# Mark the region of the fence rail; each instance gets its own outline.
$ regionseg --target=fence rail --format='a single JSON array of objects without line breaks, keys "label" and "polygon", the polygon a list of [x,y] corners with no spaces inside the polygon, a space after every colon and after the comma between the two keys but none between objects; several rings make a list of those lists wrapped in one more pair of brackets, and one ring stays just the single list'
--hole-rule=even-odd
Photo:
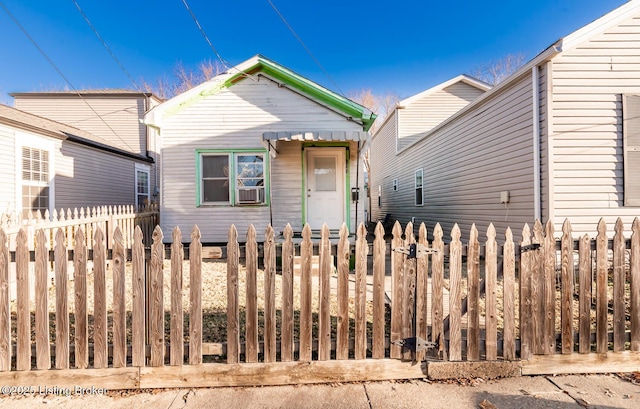
[{"label": "fence rail", "polygon": [[[62,225],[55,230],[53,253],[54,291],[48,278],[51,266],[46,229],[37,230],[32,251],[26,226],[17,231],[15,251],[10,248],[6,230],[0,231],[0,381],[26,382],[32,372],[53,369],[51,379],[77,382],[77,376],[100,376],[112,388],[181,386],[190,378],[190,385],[238,385],[426,376],[421,365],[412,366],[410,362],[518,362],[524,373],[599,370],[638,368],[640,345],[640,222],[634,220],[631,238],[624,238],[622,222],[615,223],[613,239],[608,239],[606,223],[600,222],[594,248],[588,235],[574,240],[568,220],[559,239],[555,237],[552,223],[523,227],[521,243],[514,243],[511,229],[506,229],[504,246],[498,247],[493,225],[482,239],[474,226],[464,243],[457,225],[451,230],[451,241],[445,246],[441,226],[436,225],[429,243],[425,224],[419,226],[417,238],[410,222],[403,231],[397,222],[392,231],[391,254],[386,254],[383,225],[377,224],[370,259],[365,226],[359,225],[353,252],[344,226],[337,247],[332,247],[326,225],[318,242],[312,242],[309,225],[302,232],[302,243],[294,244],[292,227],[286,226],[282,242],[277,242],[271,226],[260,239],[252,225],[246,235],[244,267],[241,263],[237,229],[230,227],[226,263],[226,338],[217,343],[203,343],[203,271],[202,249],[198,227],[191,231],[187,269],[182,232],[174,228],[170,252],[166,251],[160,226],[153,229],[150,251],[145,252],[143,229],[135,227],[129,252],[119,223],[113,230],[111,247],[101,224],[92,229],[92,240],[88,240],[83,226],[70,232]],[[9,301],[9,270],[14,264],[16,272],[17,301],[14,308]],[[222,354],[226,363],[203,364],[203,355]],[[296,245],[300,255],[300,276],[294,275]],[[262,270],[258,262],[258,240],[263,242]],[[29,298],[32,282],[37,296],[32,304]],[[55,311],[50,310],[49,296],[55,297]],[[88,275],[93,275],[93,291],[88,288]],[[182,288],[188,274],[189,292]],[[390,257],[391,271],[386,268],[385,258]],[[390,295],[391,305],[385,304],[385,294]],[[279,374],[272,379],[265,378],[266,373]],[[95,243],[90,253],[87,241]],[[319,264],[316,278],[313,263]],[[319,256],[314,262],[314,245]],[[356,267],[349,271],[352,258]]]}]

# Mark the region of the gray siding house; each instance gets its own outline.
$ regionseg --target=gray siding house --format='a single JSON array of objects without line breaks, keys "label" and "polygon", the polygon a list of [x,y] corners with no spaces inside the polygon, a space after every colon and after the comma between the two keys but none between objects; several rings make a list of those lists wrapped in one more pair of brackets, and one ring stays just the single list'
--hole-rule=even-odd
[{"label": "gray siding house", "polygon": [[35,211],[43,213],[48,210],[93,206],[134,204],[140,197],[136,170],[150,167],[152,160],[148,156],[125,151],[105,140],[86,131],[0,104],[0,175],[0,214],[14,214],[18,217],[27,217]]},{"label": "gray siding house", "polygon": [[[383,219],[387,213],[405,223],[415,217],[416,222],[426,222],[431,230],[438,221],[447,235],[454,223],[458,223],[466,238],[473,223],[483,232],[491,222],[501,232],[510,225],[516,235],[525,223],[531,224],[535,219],[552,220],[557,232],[566,218],[570,219],[574,234],[595,234],[598,221],[602,217],[611,226],[620,216],[628,229],[634,218],[640,214],[640,67],[640,0],[633,0],[577,31],[555,42],[509,78],[432,128],[425,127],[420,135],[407,145],[400,143],[393,124],[382,128],[373,137],[371,148],[372,214],[374,219]],[[381,199],[374,200],[378,191]]]},{"label": "gray siding house", "polygon": [[255,56],[224,73],[152,109],[144,119],[148,126],[157,130],[162,138],[161,209],[163,228],[180,227],[183,232],[189,232],[197,223],[204,242],[226,242],[230,224],[235,224],[243,242],[249,224],[254,223],[260,238],[269,223],[279,232],[289,223],[299,232],[306,222],[315,230],[327,223],[331,229],[338,229],[345,222],[352,233],[359,222],[364,221],[364,198],[356,192],[363,184],[363,170],[361,154],[369,138],[368,130],[376,116],[367,109],[262,56]]},{"label": "gray siding house", "polygon": [[111,146],[136,155],[153,159],[139,166],[135,176],[140,180],[141,190],[147,189],[140,194],[153,203],[157,201],[159,185],[160,161],[160,141],[155,129],[146,127],[143,122],[144,115],[151,109],[163,102],[152,93],[119,89],[35,92],[19,92],[10,94],[14,99],[15,108],[80,129],[100,138]]}]

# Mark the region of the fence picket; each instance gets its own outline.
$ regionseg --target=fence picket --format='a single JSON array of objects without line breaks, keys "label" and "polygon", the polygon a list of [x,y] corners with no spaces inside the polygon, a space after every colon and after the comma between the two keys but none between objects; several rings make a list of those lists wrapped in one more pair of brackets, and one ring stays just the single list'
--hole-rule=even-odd
[{"label": "fence picket", "polygon": [[126,304],[125,293],[125,250],[122,232],[118,225],[112,233],[113,237],[111,241],[113,253],[112,264],[113,288],[113,353],[112,360],[114,368],[126,367],[127,350],[126,339]]},{"label": "fence picket", "polygon": [[402,338],[402,319],[403,315],[402,306],[404,305],[403,298],[403,288],[404,284],[403,273],[403,255],[395,250],[403,246],[402,233],[400,224],[397,220],[393,226],[392,233],[393,237],[392,241],[391,256],[392,280],[392,294],[391,331],[391,338],[390,357],[393,359],[399,359],[402,354],[402,348],[394,343]]},{"label": "fence picket", "polygon": [[479,250],[478,231],[474,223],[471,228],[468,246],[467,264],[468,284],[468,308],[467,315],[468,319],[467,340],[467,360],[471,361],[475,361],[479,360],[480,351],[479,350],[480,329],[479,318],[479,288],[480,284],[479,263]]},{"label": "fence picket", "polygon": [[151,256],[149,272],[150,276],[149,291],[149,335],[151,347],[151,351],[149,363],[153,367],[164,366],[165,351],[164,326],[163,275],[164,247],[162,241],[163,237],[163,233],[160,226],[156,226],[152,235],[153,243],[151,247]]},{"label": "fence picket", "polygon": [[148,324],[146,321],[146,299],[145,254],[142,231],[138,225],[134,230],[132,252],[132,297],[133,301],[132,306],[132,365],[138,367],[144,367],[146,363],[145,344],[146,329]]},{"label": "fence picket", "polygon": [[171,284],[170,289],[171,293],[170,338],[170,365],[175,366],[182,366],[184,358],[184,322],[182,301],[184,248],[182,242],[182,235],[180,229],[176,226],[172,233],[171,258]]},{"label": "fence picket", "polygon": [[258,358],[258,319],[257,296],[257,274],[258,252],[256,240],[256,232],[254,226],[251,224],[248,229],[246,243],[246,333],[245,337],[246,341],[246,351],[245,356],[246,362],[257,362]]},{"label": "fence picket", "polygon": [[505,233],[505,242],[503,248],[503,295],[504,323],[503,335],[504,339],[503,352],[503,356],[505,360],[516,360],[515,326],[515,313],[514,302],[515,298],[514,294],[515,284],[515,249],[513,239],[513,234],[509,226]]},{"label": "fence picket", "polygon": [[554,234],[553,222],[549,219],[545,226],[545,235],[543,241],[543,250],[544,292],[543,312],[544,316],[543,324],[544,342],[543,349],[545,354],[554,354],[556,343],[555,331],[556,323],[556,245]]},{"label": "fence picket", "polygon": [[[636,217],[633,222],[632,229],[630,259],[630,312],[631,320],[630,324],[631,330],[631,351],[640,351],[640,220]],[[0,243],[2,243],[1,238]]]},{"label": "fence picket", "polygon": [[540,355],[545,353],[544,345],[546,340],[544,322],[545,322],[544,309],[544,286],[545,282],[544,277],[544,253],[543,228],[539,219],[534,222],[532,238],[531,268],[532,270],[531,280],[532,318],[531,323],[533,336],[532,341],[533,354]]},{"label": "fence picket", "polygon": [[367,263],[368,245],[366,239],[366,229],[363,222],[358,227],[357,231],[355,261],[356,274],[355,299],[355,359],[365,359],[367,347],[366,328],[367,323],[366,310],[366,285]]},{"label": "fence picket", "polygon": [[300,330],[299,353],[299,360],[305,362],[311,361],[312,355],[312,321],[311,296],[312,292],[311,269],[311,265],[313,250],[311,239],[311,227],[306,223],[302,232],[302,242],[300,250],[301,269],[300,286],[300,298],[301,302],[300,307]]},{"label": "fence picket", "polygon": [[51,365],[49,326],[49,314],[48,297],[49,289],[48,250],[46,244],[47,243],[44,231],[40,228],[36,234],[36,250],[35,273],[35,291],[36,303],[35,320],[36,354],[36,366],[38,370],[46,369],[50,369]]},{"label": "fence picket", "polygon": [[[276,319],[275,296],[276,251],[275,244],[275,233],[271,225],[268,225],[265,236],[264,249],[264,283],[265,299],[264,312],[264,362],[276,362]],[[326,334],[330,337],[330,323]],[[330,343],[327,352],[327,360],[330,350]],[[328,241],[328,231],[327,233],[327,243]],[[327,298],[327,305],[329,301]]]},{"label": "fence picket", "polygon": [[450,306],[449,310],[450,322],[450,334],[449,357],[449,361],[460,361],[462,357],[461,318],[461,289],[462,267],[462,244],[460,240],[461,234],[458,224],[456,223],[451,232],[452,240],[450,244]]},{"label": "fence picket", "polygon": [[[414,337],[415,333],[415,322],[414,318],[415,304],[416,273],[417,263],[417,259],[408,257],[403,253],[403,285],[402,330],[401,337],[406,340]],[[415,237],[413,231],[413,223],[409,222],[406,226],[405,231],[404,250],[408,250],[412,244],[415,244]],[[406,360],[415,360],[415,352],[407,348],[403,348],[402,357]]]},{"label": "fence picket", "polygon": [[432,258],[432,328],[431,341],[437,343],[437,357],[446,361],[445,352],[445,343],[443,330],[444,326],[443,321],[443,295],[444,273],[444,255],[443,232],[439,222],[434,229],[434,239],[432,245],[435,252]]},{"label": "fence picket", "polygon": [[7,236],[4,229],[0,229],[0,372],[5,371],[9,371],[11,367],[12,348],[11,344],[11,316],[9,290],[10,253],[7,241]]},{"label": "fence picket", "polygon": [[201,234],[198,226],[194,226],[191,233],[191,242],[189,246],[189,258],[190,268],[189,272],[190,294],[189,327],[189,364],[194,365],[198,365],[202,363],[202,348],[203,328],[202,305],[202,245],[200,241]]},{"label": "fence picket", "polygon": [[240,354],[239,345],[239,290],[238,286],[239,260],[239,246],[237,240],[237,230],[235,225],[231,225],[228,234],[227,257],[227,356],[227,363],[238,363]]},{"label": "fence picket", "polygon": [[[375,229],[375,237],[373,245],[373,330],[372,357],[375,359],[383,359],[385,356],[385,308],[385,268],[386,244],[384,238],[384,230],[382,223],[378,222]],[[426,339],[426,324],[425,331],[424,339]]]},{"label": "fence picket", "polygon": [[563,354],[571,354],[573,351],[574,338],[573,327],[573,313],[574,275],[573,241],[571,225],[569,221],[565,220],[562,231],[563,231],[561,242],[561,302],[560,306],[561,322],[561,345]]},{"label": "fence picket", "polygon": [[22,371],[31,369],[31,326],[29,300],[30,296],[29,279],[29,249],[27,241],[27,233],[24,227],[19,230],[16,240],[16,265],[17,307],[17,329],[16,333],[17,341],[16,370]]},{"label": "fence picket", "polygon": [[[418,256],[417,265],[416,298],[416,336],[424,340],[427,339],[428,316],[427,305],[428,266],[429,256],[427,255]],[[419,244],[427,248],[429,244],[427,238],[427,229],[425,224],[421,223],[419,228],[418,239]],[[424,350],[416,353],[416,361],[420,362],[424,360],[426,356],[426,351]],[[384,257],[384,246],[382,254]]]},{"label": "fence picket", "polygon": [[95,231],[93,251],[94,259],[94,368],[108,368],[108,362],[107,318],[106,276],[106,249],[103,230],[98,226]]},{"label": "fence picket", "polygon": [[607,316],[608,312],[607,291],[608,284],[607,281],[607,261],[608,257],[606,229],[607,229],[604,219],[601,219],[598,225],[598,234],[596,238],[596,353],[606,353],[608,348],[607,327]]},{"label": "fence picket", "polygon": [[56,351],[55,360],[57,369],[65,369],[69,368],[69,322],[68,299],[68,287],[67,256],[66,241],[63,229],[59,228],[56,233],[55,260],[54,270],[55,268],[56,306],[55,323],[56,321],[55,336]]},{"label": "fence picket", "polygon": [[485,274],[486,286],[485,303],[486,313],[485,317],[486,339],[486,360],[494,362],[497,358],[497,298],[496,294],[497,284],[497,253],[496,230],[492,223],[488,226],[487,234],[485,268]]},{"label": "fence picket", "polygon": [[586,234],[579,239],[579,352],[585,354],[590,352],[591,346],[591,318],[590,314],[592,301],[592,289],[591,260],[590,237]]},{"label": "fence picket", "polygon": [[74,284],[75,342],[75,368],[84,369],[88,368],[89,357],[88,320],[87,297],[87,254],[86,241],[83,228],[79,226],[75,233],[74,242]]},{"label": "fence picket", "polygon": [[624,233],[624,227],[621,219],[618,217],[615,227],[615,233],[613,239],[613,338],[613,348],[614,352],[619,352],[624,350],[626,338],[625,327],[625,257],[626,249]]},{"label": "fence picket", "polygon": [[337,328],[336,353],[336,359],[340,360],[344,360],[348,359],[349,351],[349,276],[350,248],[348,238],[348,230],[346,224],[343,223],[340,230],[340,235],[337,252],[337,289],[338,305]]},{"label": "fence picket", "polygon": [[520,329],[521,349],[520,358],[525,360],[530,359],[533,352],[534,345],[533,336],[534,332],[533,328],[532,271],[532,251],[526,250],[531,244],[531,232],[527,223],[523,228],[522,235],[520,265],[520,291],[519,296],[520,310],[519,319]]},{"label": "fence picket", "polygon": [[[281,337],[281,362],[290,362],[293,358],[293,322],[294,318],[293,313],[293,263],[294,259],[293,230],[290,224],[286,224],[284,231],[284,242],[282,246],[282,314]],[[340,323],[337,327],[340,328]]]}]

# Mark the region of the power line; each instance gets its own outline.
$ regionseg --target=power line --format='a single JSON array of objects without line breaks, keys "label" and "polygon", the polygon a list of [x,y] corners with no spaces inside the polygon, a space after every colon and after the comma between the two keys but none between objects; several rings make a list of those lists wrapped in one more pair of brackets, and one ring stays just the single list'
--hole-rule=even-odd
[{"label": "power line", "polygon": [[317,66],[321,69],[324,74],[332,83],[340,93],[343,96],[345,96],[344,92],[340,88],[319,61],[313,54],[285,18],[280,11],[279,11],[271,0],[266,0],[270,5],[297,40],[313,60]]},{"label": "power line", "polygon": [[131,146],[118,135],[115,131],[89,103],[73,85],[67,77],[62,72],[58,67],[49,57],[28,32],[20,23],[14,15],[9,11],[4,2],[0,1],[0,5],[14,22],[31,42],[49,63],[68,85],[92,111],[122,143],[128,147],[131,151],[135,151]]},{"label": "power line", "polygon": [[186,0],[182,0],[183,3],[200,32],[210,48],[222,64],[227,70],[234,69],[239,73],[245,77],[255,81],[253,77],[231,65],[223,58],[214,46],[193,11],[190,7]]},{"label": "power line", "polygon": [[72,1],[86,22],[103,45],[112,58],[129,79],[136,89],[141,89],[136,82],[121,62],[115,55],[111,49],[103,38],[99,33],[96,28],[89,19],[76,0],[72,0]]}]

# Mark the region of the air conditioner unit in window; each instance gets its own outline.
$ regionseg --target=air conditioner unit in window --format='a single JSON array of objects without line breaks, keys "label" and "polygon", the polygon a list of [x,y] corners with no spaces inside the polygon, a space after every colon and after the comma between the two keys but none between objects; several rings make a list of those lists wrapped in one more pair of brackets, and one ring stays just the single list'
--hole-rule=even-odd
[{"label": "air conditioner unit in window", "polygon": [[242,204],[259,203],[259,199],[258,190],[256,189],[238,189],[238,203]]}]

